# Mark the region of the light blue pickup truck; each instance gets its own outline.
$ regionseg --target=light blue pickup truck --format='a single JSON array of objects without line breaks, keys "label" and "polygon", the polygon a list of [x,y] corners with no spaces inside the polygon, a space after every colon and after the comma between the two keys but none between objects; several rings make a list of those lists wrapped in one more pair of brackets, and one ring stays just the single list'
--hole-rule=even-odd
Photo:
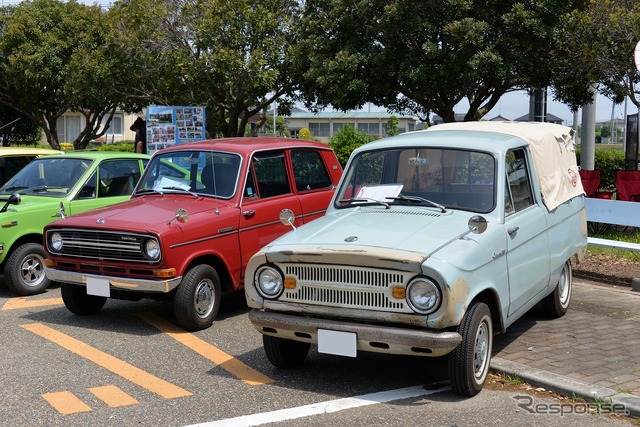
[{"label": "light blue pickup truck", "polygon": [[[318,346],[318,352],[356,357],[359,351],[421,356],[449,356],[449,377],[453,390],[462,396],[473,396],[483,388],[489,369],[493,339],[539,302],[550,317],[561,317],[570,305],[572,281],[571,258],[582,259],[586,251],[587,229],[583,191],[576,162],[572,129],[547,123],[470,122],[439,125],[366,144],[353,152],[325,217],[294,229],[253,255],[246,270],[246,299],[252,309],[248,318],[262,335],[266,355],[274,366],[289,368],[302,364],[312,343]],[[280,216],[284,224],[292,221],[286,211]]]}]

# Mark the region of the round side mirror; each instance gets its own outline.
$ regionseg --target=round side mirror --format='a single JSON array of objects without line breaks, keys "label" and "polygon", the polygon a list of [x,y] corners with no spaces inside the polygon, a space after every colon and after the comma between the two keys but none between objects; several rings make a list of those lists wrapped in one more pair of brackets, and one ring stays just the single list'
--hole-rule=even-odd
[{"label": "round side mirror", "polygon": [[294,227],[295,214],[289,209],[283,209],[280,213],[279,217],[282,224]]},{"label": "round side mirror", "polygon": [[19,193],[15,192],[11,194],[7,202],[8,204],[13,205],[19,205],[21,202],[21,197]]},{"label": "round side mirror", "polygon": [[474,215],[469,219],[468,223],[469,231],[475,234],[482,234],[486,230],[487,226],[487,220],[483,217],[479,215]]},{"label": "round side mirror", "polygon": [[176,210],[175,218],[176,218],[178,222],[183,223],[185,223],[187,220],[189,216],[188,212],[184,208],[180,208]]}]

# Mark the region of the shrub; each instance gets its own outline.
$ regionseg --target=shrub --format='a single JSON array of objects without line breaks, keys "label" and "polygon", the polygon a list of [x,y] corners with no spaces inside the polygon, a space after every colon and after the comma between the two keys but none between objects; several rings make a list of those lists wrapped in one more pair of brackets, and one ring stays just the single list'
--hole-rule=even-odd
[{"label": "shrub", "polygon": [[[625,154],[622,150],[604,149],[595,149],[594,168],[601,171],[600,189],[615,189],[615,183],[617,170],[625,170]],[[580,165],[580,146],[576,151],[577,161]]]},{"label": "shrub", "polygon": [[313,137],[309,129],[305,127],[305,128],[300,129],[298,133],[299,138],[305,140],[313,140]]},{"label": "shrub", "polygon": [[334,151],[342,167],[344,168],[353,150],[366,143],[370,142],[376,138],[374,138],[354,129],[354,127],[350,125],[346,125],[335,134],[329,141],[329,145]]}]

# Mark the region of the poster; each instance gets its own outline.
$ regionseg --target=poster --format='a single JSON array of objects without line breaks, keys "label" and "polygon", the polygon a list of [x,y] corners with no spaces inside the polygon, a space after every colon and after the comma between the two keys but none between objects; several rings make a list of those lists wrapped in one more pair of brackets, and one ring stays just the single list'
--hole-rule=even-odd
[{"label": "poster", "polygon": [[147,152],[152,153],[166,147],[205,139],[205,108],[201,106],[148,106],[146,118],[147,140]]}]

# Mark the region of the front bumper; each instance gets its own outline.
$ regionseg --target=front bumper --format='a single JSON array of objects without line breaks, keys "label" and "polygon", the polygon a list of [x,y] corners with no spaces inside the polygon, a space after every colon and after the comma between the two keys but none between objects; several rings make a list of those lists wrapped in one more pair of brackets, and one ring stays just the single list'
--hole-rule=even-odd
[{"label": "front bumper", "polygon": [[[182,276],[165,280],[151,280],[106,276],[102,276],[95,276],[109,281],[111,289],[149,293],[168,293],[177,287],[182,282]],[[45,275],[49,280],[60,282],[86,286],[87,278],[90,274],[66,271],[49,268],[45,268]]]},{"label": "front bumper", "polygon": [[393,327],[305,317],[280,313],[261,311],[255,309],[249,312],[249,319],[255,328],[263,334],[290,340],[306,342],[317,344],[318,340],[318,329],[356,333],[357,337],[357,351],[364,351],[391,354],[438,357],[444,355],[454,350],[462,340],[461,335],[456,332],[437,332],[415,329]]}]

